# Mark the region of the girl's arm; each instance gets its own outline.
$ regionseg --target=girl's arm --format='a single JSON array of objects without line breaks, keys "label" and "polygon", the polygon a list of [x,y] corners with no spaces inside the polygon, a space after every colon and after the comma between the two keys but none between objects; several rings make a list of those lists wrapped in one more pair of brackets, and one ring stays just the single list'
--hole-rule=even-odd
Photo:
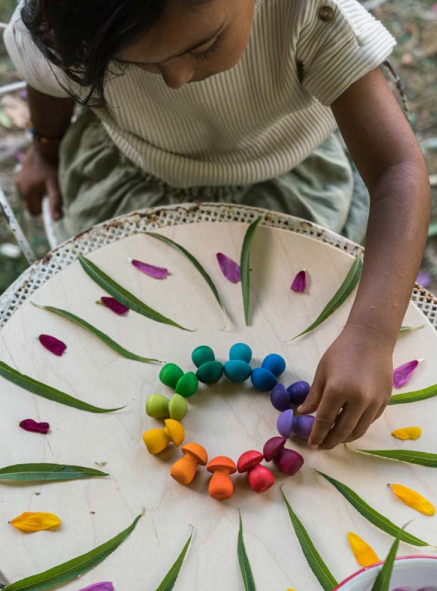
[{"label": "girl's arm", "polygon": [[385,409],[392,391],[392,354],[417,275],[426,242],[431,208],[429,179],[424,159],[417,141],[379,68],[371,72],[350,87],[331,107],[351,154],[370,192],[371,203],[364,266],[360,286],[345,329],[321,360],[309,398],[299,411],[306,413],[318,411],[315,426],[309,444],[322,449],[330,449],[341,443],[360,438]]},{"label": "girl's arm", "polygon": [[27,87],[32,126],[39,136],[50,139],[48,143],[36,138],[27,153],[25,162],[16,182],[18,190],[24,199],[30,212],[34,215],[41,213],[41,200],[46,192],[49,197],[50,207],[52,218],[56,220],[61,217],[61,198],[58,183],[58,167],[60,142],[70,124],[74,108],[74,103],[73,99],[58,98],[44,94],[29,86]]}]

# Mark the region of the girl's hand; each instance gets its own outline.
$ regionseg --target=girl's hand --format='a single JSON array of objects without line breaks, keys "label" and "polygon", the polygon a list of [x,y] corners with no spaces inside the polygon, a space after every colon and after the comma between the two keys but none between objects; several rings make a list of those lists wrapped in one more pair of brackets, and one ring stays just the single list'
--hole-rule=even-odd
[{"label": "girl's hand", "polygon": [[53,220],[58,220],[62,217],[61,208],[62,201],[58,183],[58,161],[57,154],[52,157],[44,156],[32,145],[28,151],[24,162],[23,167],[16,180],[16,185],[20,194],[25,201],[29,212],[33,215],[39,215],[41,212],[41,205],[42,199],[46,193],[49,198],[51,216]]},{"label": "girl's hand", "polygon": [[365,326],[348,323],[341,334],[327,351],[321,360],[308,398],[298,411],[304,415],[317,411],[317,417],[310,437],[309,444],[322,450],[330,450],[340,444],[350,442],[360,438],[365,434],[372,423],[381,416],[387,405],[391,395],[393,384],[393,374],[392,349],[378,332]]}]

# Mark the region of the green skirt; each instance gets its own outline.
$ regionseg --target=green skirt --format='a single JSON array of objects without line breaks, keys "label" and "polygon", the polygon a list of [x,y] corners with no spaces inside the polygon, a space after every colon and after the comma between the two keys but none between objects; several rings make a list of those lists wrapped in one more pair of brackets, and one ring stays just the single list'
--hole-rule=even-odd
[{"label": "green skirt", "polygon": [[314,222],[360,243],[364,240],[369,208],[369,195],[364,183],[349,158],[338,135],[332,135],[305,160],[290,172],[257,184],[234,186],[178,188],[169,185],[144,171],[124,156],[109,137],[97,116],[90,110],[85,110],[70,127],[61,145],[60,174],[60,186],[63,199],[63,218],[54,224],[57,239],[62,242],[100,223],[118,216],[145,208],[191,202],[219,202],[249,205],[285,213]]}]

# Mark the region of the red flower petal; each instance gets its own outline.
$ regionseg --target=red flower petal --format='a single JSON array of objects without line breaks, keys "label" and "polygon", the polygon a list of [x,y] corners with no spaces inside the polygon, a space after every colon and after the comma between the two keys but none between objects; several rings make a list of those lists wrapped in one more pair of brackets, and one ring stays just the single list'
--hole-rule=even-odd
[{"label": "red flower petal", "polygon": [[54,337],[49,335],[41,334],[39,338],[40,343],[48,350],[52,353],[57,356],[61,356],[65,351],[67,347],[65,343]]},{"label": "red flower petal", "polygon": [[296,276],[291,286],[291,290],[297,293],[301,293],[305,291],[307,287],[307,274],[305,270],[301,270]]},{"label": "red flower petal", "polygon": [[37,422],[32,419],[27,419],[20,422],[19,426],[26,431],[39,433],[44,434],[48,433],[50,427],[49,423],[43,422]]},{"label": "red flower petal", "polygon": [[126,314],[129,310],[129,308],[120,303],[116,299],[111,297],[103,296],[98,303],[102,303],[106,307],[118,315],[122,315]]},{"label": "red flower petal", "polygon": [[135,260],[131,260],[131,264],[140,271],[145,274],[151,277],[158,279],[165,279],[169,274],[168,269],[151,265],[138,260],[133,259]]},{"label": "red flower petal", "polygon": [[420,362],[419,360],[414,360],[404,364],[400,366],[394,370],[393,379],[393,383],[394,387],[398,389],[405,385],[411,378],[413,374],[417,368]]},{"label": "red flower petal", "polygon": [[223,253],[217,253],[217,257],[218,263],[222,272],[226,279],[233,283],[238,283],[241,279],[241,269],[238,264]]}]

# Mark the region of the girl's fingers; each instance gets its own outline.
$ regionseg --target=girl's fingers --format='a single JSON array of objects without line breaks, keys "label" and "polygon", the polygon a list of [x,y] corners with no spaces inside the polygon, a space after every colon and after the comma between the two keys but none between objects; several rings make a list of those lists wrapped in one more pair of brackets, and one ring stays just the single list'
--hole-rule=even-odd
[{"label": "girl's fingers", "polygon": [[324,391],[322,395],[322,399],[314,424],[309,441],[309,445],[312,447],[318,447],[323,443],[337,419],[338,416],[344,403],[344,400],[330,395]]},{"label": "girl's fingers", "polygon": [[357,427],[363,415],[363,410],[360,405],[352,404],[346,404],[343,408],[336,421],[334,426],[330,431],[323,443],[319,447],[323,450],[330,450],[347,441]]},{"label": "girl's fingers", "polygon": [[357,425],[352,433],[345,442],[346,443],[352,442],[363,437],[370,427],[374,421],[377,413],[373,407],[369,407],[364,413],[361,418]]},{"label": "girl's fingers", "polygon": [[378,411],[373,421],[374,422],[380,418],[384,412],[386,410],[387,406],[385,403]]},{"label": "girl's fingers", "polygon": [[50,209],[50,213],[53,220],[58,221],[62,216],[61,209],[61,205],[62,201],[60,192],[57,180],[53,179],[47,179],[46,184],[47,196],[48,194]]},{"label": "girl's fingers", "polygon": [[297,411],[301,414],[309,414],[315,412],[318,408],[323,394],[324,384],[322,378],[316,374],[315,378],[307,398],[303,404],[298,407]]}]

